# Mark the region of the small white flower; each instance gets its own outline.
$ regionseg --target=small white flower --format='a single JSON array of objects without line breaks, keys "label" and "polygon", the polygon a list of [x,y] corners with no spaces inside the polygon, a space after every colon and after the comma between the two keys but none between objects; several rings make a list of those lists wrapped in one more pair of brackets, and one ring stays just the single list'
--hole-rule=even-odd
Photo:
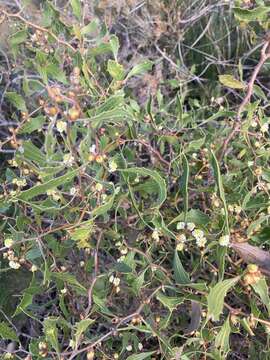
[{"label": "small white flower", "polygon": [[67,292],[67,288],[64,288],[60,290],[61,294],[65,295]]},{"label": "small white flower", "polygon": [[240,214],[242,210],[241,206],[237,205],[235,205],[234,210],[236,214]]},{"label": "small white flower", "polygon": [[9,262],[9,267],[13,269],[19,269],[21,265],[20,264],[19,262],[12,260],[10,261]]},{"label": "small white flower", "polygon": [[117,262],[124,262],[126,258],[125,255],[120,256],[117,260]]},{"label": "small white flower", "polygon": [[31,272],[35,273],[33,272],[35,272],[39,269],[38,268],[37,266],[33,264],[31,267],[30,271],[31,269]]},{"label": "small white flower", "polygon": [[63,121],[58,121],[56,125],[57,130],[61,133],[65,131],[66,133],[67,127],[67,123]]},{"label": "small white flower", "polygon": [[268,131],[269,124],[267,123],[266,123],[262,125],[260,129],[262,133],[263,132],[264,133]]},{"label": "small white flower", "polygon": [[117,287],[120,285],[120,280],[121,282],[120,278],[116,277],[115,277],[113,281],[114,286]]},{"label": "small white flower", "polygon": [[189,231],[193,231],[195,228],[195,224],[193,223],[187,223],[187,228]]},{"label": "small white flower", "polygon": [[90,153],[95,154],[96,152],[96,145],[94,144],[92,145],[91,145],[90,149]]},{"label": "small white flower", "polygon": [[109,162],[109,171],[111,172],[115,172],[117,169],[117,163],[113,160]]},{"label": "small white flower", "polygon": [[69,342],[69,346],[73,349],[74,349],[76,344],[75,345],[75,341],[71,339]]},{"label": "small white flower", "polygon": [[69,193],[71,194],[69,195],[75,195],[77,190],[75,189],[77,188],[73,187],[71,188]]},{"label": "small white flower", "polygon": [[111,275],[109,279],[109,282],[112,283],[114,282],[114,275]]},{"label": "small white flower", "polygon": [[185,234],[180,234],[177,238],[177,239],[180,243],[184,243],[186,241],[186,237]]},{"label": "small white flower", "polygon": [[192,235],[194,236],[196,240],[201,239],[204,237],[204,233],[203,231],[199,229],[196,229],[192,231]]},{"label": "small white flower", "polygon": [[131,350],[132,352],[132,345],[128,345],[126,348],[126,350],[130,352]]},{"label": "small white flower", "polygon": [[143,345],[140,343],[139,342],[138,347],[138,348],[140,352],[143,348]]},{"label": "small white flower", "polygon": [[72,164],[74,161],[74,157],[70,154],[65,154],[63,157],[63,163],[66,165],[72,165]]},{"label": "small white flower", "polygon": [[202,238],[197,238],[196,241],[196,243],[198,247],[205,247],[206,243],[207,243],[207,239],[204,237],[200,237]]},{"label": "small white flower", "polygon": [[229,235],[225,235],[221,237],[220,237],[219,241],[219,245],[224,246],[228,246],[230,242],[230,237]]},{"label": "small white flower", "polygon": [[177,230],[181,230],[185,229],[185,223],[183,222],[179,222],[179,224],[178,222],[176,226]]},{"label": "small white flower", "polygon": [[178,243],[176,247],[177,252],[178,251],[182,251],[184,248],[184,244],[182,243]]},{"label": "small white flower", "polygon": [[14,242],[12,238],[9,238],[5,239],[4,243],[5,247],[9,248],[12,247],[13,243],[14,245]]},{"label": "small white flower", "polygon": [[126,255],[128,253],[128,249],[126,248],[122,248],[120,251],[120,252],[122,255]]},{"label": "small white flower", "polygon": [[101,192],[103,189],[103,185],[99,183],[98,182],[95,186],[95,190],[99,192]]},{"label": "small white flower", "polygon": [[156,229],[155,229],[152,234],[152,238],[156,241],[158,242],[159,240],[159,231]]}]

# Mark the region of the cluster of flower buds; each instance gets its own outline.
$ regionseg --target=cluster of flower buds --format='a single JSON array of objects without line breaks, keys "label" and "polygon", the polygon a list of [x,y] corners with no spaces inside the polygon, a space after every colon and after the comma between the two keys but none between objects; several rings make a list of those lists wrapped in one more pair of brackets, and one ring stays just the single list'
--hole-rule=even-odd
[{"label": "cluster of flower buds", "polygon": [[256,264],[249,264],[247,267],[247,271],[245,274],[243,279],[245,286],[247,286],[255,284],[262,278],[262,274],[259,268]]},{"label": "cluster of flower buds", "polygon": [[54,52],[54,48],[53,47],[48,41],[48,34],[43,32],[37,29],[31,37],[31,40],[32,44],[36,44],[38,47],[43,49],[45,53],[49,54]]},{"label": "cluster of flower buds", "polygon": [[46,342],[39,342],[38,346],[39,352],[39,356],[44,357],[42,358],[46,358],[48,354],[48,346]]}]

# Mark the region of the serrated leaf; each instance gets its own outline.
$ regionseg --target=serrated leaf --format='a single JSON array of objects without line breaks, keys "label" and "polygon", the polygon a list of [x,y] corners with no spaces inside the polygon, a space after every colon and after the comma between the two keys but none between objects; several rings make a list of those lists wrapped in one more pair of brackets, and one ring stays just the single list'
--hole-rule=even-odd
[{"label": "serrated leaf", "polygon": [[41,129],[43,125],[46,121],[46,118],[43,116],[41,115],[34,118],[29,118],[29,120],[21,126],[18,132],[20,134],[29,134],[37,130]]},{"label": "serrated leaf", "polygon": [[231,75],[219,75],[219,79],[220,83],[226,86],[227,87],[234,89],[243,89],[247,86],[240,81],[236,79]]},{"label": "serrated leaf", "polygon": [[139,295],[141,289],[144,283],[144,277],[147,269],[143,270],[145,271],[142,271],[140,275],[136,277],[132,284],[132,289],[135,291],[136,295]]},{"label": "serrated leaf", "polygon": [[0,322],[0,337],[4,340],[20,341],[18,339],[18,337],[15,331],[10,325],[5,322]]},{"label": "serrated leaf", "polygon": [[16,47],[20,44],[25,42],[27,40],[28,32],[25,30],[21,30],[11,35],[9,39],[9,42],[12,47]]},{"label": "serrated leaf", "polygon": [[159,301],[172,312],[174,310],[181,304],[182,304],[184,300],[182,298],[178,297],[170,297],[165,295],[160,291],[159,291],[156,296],[156,299]]},{"label": "serrated leaf", "polygon": [[19,110],[26,112],[27,110],[25,102],[22,96],[18,94],[15,92],[6,92],[5,94],[5,98],[16,108]]},{"label": "serrated leaf", "polygon": [[147,60],[140,64],[134,66],[131,71],[130,71],[126,77],[126,79],[127,81],[130,77],[135,76],[141,75],[145,73],[146,72],[151,70],[153,65],[153,62]]},{"label": "serrated leaf", "polygon": [[51,275],[53,278],[66,282],[68,285],[76,287],[81,290],[82,293],[84,294],[88,293],[87,292],[84,286],[80,284],[80,283],[76,278],[75,276],[69,273],[60,273],[52,272]]},{"label": "serrated leaf", "polygon": [[135,354],[128,356],[126,360],[143,360],[148,358],[156,352],[154,351],[150,352],[144,352],[139,354]]},{"label": "serrated leaf", "polygon": [[109,73],[113,79],[119,81],[123,80],[124,76],[124,69],[122,65],[117,62],[113,60],[109,59],[107,65],[107,69]]},{"label": "serrated leaf", "polygon": [[114,58],[117,62],[118,53],[120,45],[119,44],[119,40],[117,36],[116,35],[112,35],[110,38],[110,43],[111,49],[113,53],[114,57]]},{"label": "serrated leaf", "polygon": [[80,339],[83,334],[87,329],[89,326],[95,322],[95,320],[91,319],[84,319],[79,322],[75,324],[75,341],[76,347],[78,346],[79,342]]},{"label": "serrated leaf", "polygon": [[17,197],[18,201],[19,200],[27,201],[38,195],[46,193],[48,190],[56,188],[56,187],[64,184],[73,179],[77,174],[79,170],[78,169],[67,172],[66,174],[56,178],[48,181],[43,184],[37,185],[27,190],[21,192]]},{"label": "serrated leaf", "polygon": [[23,143],[22,150],[23,150],[22,153],[18,151],[17,150],[16,156],[18,156],[20,158],[28,160],[33,161],[40,166],[45,166],[46,162],[46,157],[44,153],[36,146],[30,141],[26,141]]},{"label": "serrated leaf", "polygon": [[208,317],[214,321],[219,321],[220,316],[223,310],[224,303],[224,299],[228,291],[239,281],[240,277],[239,276],[234,278],[218,282],[215,286],[211,288],[209,293],[207,297],[208,311]]},{"label": "serrated leaf", "polygon": [[176,283],[181,284],[186,284],[190,283],[189,275],[188,274],[185,270],[180,259],[177,251],[175,250],[173,262],[174,276]]},{"label": "serrated leaf", "polygon": [[268,312],[268,315],[270,315],[270,299],[268,291],[268,286],[266,282],[265,278],[261,278],[257,283],[251,285],[255,292],[259,295],[262,302],[266,307]]},{"label": "serrated leaf", "polygon": [[245,9],[238,7],[234,7],[233,10],[235,16],[238,20],[247,22],[254,21],[260,21],[266,18],[267,13],[269,13],[270,9],[269,7],[263,6],[258,6],[258,7],[251,9]]},{"label": "serrated leaf", "polygon": [[58,341],[58,332],[57,325],[58,319],[56,318],[45,318],[43,322],[43,329],[45,337],[49,344],[54,348],[58,355],[59,355],[60,351],[60,349]]},{"label": "serrated leaf", "polygon": [[230,349],[230,344],[229,342],[231,330],[230,324],[230,320],[229,315],[221,328],[215,339],[215,347],[219,349],[222,353],[227,353]]}]

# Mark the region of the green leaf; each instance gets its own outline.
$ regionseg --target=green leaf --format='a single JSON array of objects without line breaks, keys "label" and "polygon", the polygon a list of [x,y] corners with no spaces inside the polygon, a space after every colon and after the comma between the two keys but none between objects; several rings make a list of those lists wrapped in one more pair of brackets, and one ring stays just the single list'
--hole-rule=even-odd
[{"label": "green leaf", "polygon": [[84,35],[90,34],[96,32],[98,30],[99,24],[99,20],[97,19],[93,19],[93,20],[81,29],[81,34]]},{"label": "green leaf", "polygon": [[239,7],[235,7],[233,10],[235,17],[240,21],[250,22],[251,21],[260,21],[267,18],[266,17],[267,13],[269,13],[270,9],[269,7],[263,6],[259,6],[253,9],[244,9]]},{"label": "green leaf", "polygon": [[78,248],[90,248],[91,246],[89,242],[90,236],[92,234],[93,230],[93,222],[91,219],[90,221],[86,221],[80,224],[80,226],[70,232],[71,236],[71,239],[78,243],[77,244]]},{"label": "green leaf", "polygon": [[230,322],[229,316],[228,316],[225,322],[217,335],[215,339],[215,347],[220,349],[221,352],[226,353],[230,350],[230,345],[229,340],[231,331]]},{"label": "green leaf", "polygon": [[212,319],[214,321],[219,321],[220,315],[222,312],[224,304],[224,299],[228,291],[239,281],[240,277],[239,276],[234,278],[218,282],[215,286],[211,288],[209,293],[207,297],[208,311],[208,318]]},{"label": "green leaf", "polygon": [[132,284],[132,288],[137,296],[139,295],[140,291],[141,290],[144,283],[144,277],[147,269],[143,270],[145,271],[142,271],[140,275],[136,277]]},{"label": "green leaf", "polygon": [[123,122],[126,120],[132,119],[131,115],[124,107],[121,107],[107,111],[105,111],[94,116],[91,116],[90,119],[92,127],[95,128],[99,127],[105,122],[109,122],[114,123],[119,122]]},{"label": "green leaf", "polygon": [[146,72],[151,70],[153,65],[153,62],[147,60],[142,63],[134,66],[131,71],[130,71],[126,77],[126,79],[127,81],[130,77],[144,74]]},{"label": "green leaf", "polygon": [[188,274],[185,270],[180,259],[177,251],[175,250],[173,262],[174,276],[176,283],[181,284],[186,284],[190,283],[189,275]]},{"label": "green leaf", "polygon": [[48,190],[56,188],[58,186],[63,185],[74,178],[78,172],[79,171],[78,169],[67,172],[66,174],[54,179],[52,179],[40,185],[37,185],[27,190],[21,192],[17,197],[18,200],[27,201],[31,199],[36,196],[46,193]]},{"label": "green leaf", "polygon": [[189,165],[186,157],[183,153],[183,173],[180,180],[180,190],[182,194],[184,202],[184,221],[186,221],[187,214],[188,210],[188,191],[189,173]]},{"label": "green leaf", "polygon": [[22,96],[18,94],[15,92],[6,92],[5,94],[5,98],[15,107],[19,110],[26,112],[27,110],[25,102]]},{"label": "green leaf", "polygon": [[81,292],[85,294],[87,293],[86,288],[82,285],[80,283],[76,278],[74,275],[67,273],[60,273],[52,272],[51,274],[52,278],[54,278],[65,282],[69,285],[73,287],[76,287],[81,290]]},{"label": "green leaf", "polygon": [[81,4],[80,0],[70,0],[70,2],[74,15],[80,20],[82,16],[82,13]]},{"label": "green leaf", "polygon": [[43,125],[46,122],[46,118],[43,116],[41,115],[34,118],[29,118],[29,120],[25,123],[22,126],[19,130],[18,133],[21,134],[29,134],[37,130],[41,129]]},{"label": "green leaf", "polygon": [[220,83],[226,86],[227,87],[235,89],[245,89],[246,85],[241,82],[233,77],[232,75],[219,75],[219,79]]},{"label": "green leaf", "polygon": [[75,341],[76,347],[78,347],[79,341],[84,332],[86,331],[89,326],[95,322],[95,320],[91,319],[84,319],[79,322],[75,324]]},{"label": "green leaf", "polygon": [[119,40],[117,36],[113,35],[110,38],[110,43],[111,49],[113,53],[114,57],[114,58],[117,62],[118,53],[120,45],[119,44]]},{"label": "green leaf", "polygon": [[17,152],[16,155],[17,156],[20,158],[28,160],[33,161],[40,166],[45,166],[46,164],[46,157],[44,153],[36,146],[30,141],[25,141],[23,144],[22,149],[23,147],[23,153]]},{"label": "green leaf", "polygon": [[134,174],[144,176],[150,176],[157,184],[159,189],[159,193],[157,202],[156,203],[152,208],[160,207],[166,199],[167,195],[166,186],[165,180],[161,177],[157,171],[144,168],[140,168],[134,167],[135,168],[125,169],[119,169],[119,171],[125,174]]},{"label": "green leaf", "polygon": [[203,137],[198,139],[190,141],[189,142],[187,148],[186,147],[185,152],[189,152],[198,150],[202,148],[202,147],[205,142],[205,137]]},{"label": "green leaf", "polygon": [[27,40],[28,32],[25,30],[21,30],[17,32],[13,34],[12,34],[9,40],[9,42],[12,47],[16,47],[20,44],[25,42]]},{"label": "green leaf", "polygon": [[268,315],[270,315],[270,300],[268,290],[268,286],[266,282],[265,278],[261,278],[257,283],[251,285],[255,292],[259,295],[262,302],[266,307],[268,312]]},{"label": "green leaf", "polygon": [[43,328],[46,339],[50,345],[54,348],[58,355],[59,355],[60,351],[60,349],[58,341],[58,335],[57,322],[60,320],[56,318],[46,318],[43,322]]},{"label": "green leaf", "polygon": [[176,309],[179,305],[183,303],[183,299],[179,297],[170,297],[165,295],[160,291],[159,291],[156,296],[156,299],[160,301],[163,305],[169,309],[170,311],[171,312]]},{"label": "green leaf", "polygon": [[122,65],[115,61],[110,59],[107,64],[107,69],[109,73],[113,79],[119,81],[123,80],[124,76],[124,69]]},{"label": "green leaf", "polygon": [[19,341],[18,337],[14,329],[8,324],[4,322],[1,322],[0,325],[0,337],[4,340],[6,340]]},{"label": "green leaf", "polygon": [[155,351],[151,351],[153,352],[144,352],[139,354],[135,354],[128,356],[129,357],[125,360],[142,360],[146,359],[155,353]]}]

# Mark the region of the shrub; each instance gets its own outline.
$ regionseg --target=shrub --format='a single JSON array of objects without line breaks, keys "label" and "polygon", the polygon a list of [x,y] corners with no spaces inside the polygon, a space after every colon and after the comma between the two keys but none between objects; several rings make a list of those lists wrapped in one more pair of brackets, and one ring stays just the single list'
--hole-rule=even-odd
[{"label": "shrub", "polygon": [[[192,359],[255,358],[259,348],[262,359],[268,359],[269,307],[268,285],[265,276],[269,274],[269,253],[259,248],[269,245],[269,125],[267,87],[262,71],[269,66],[268,39],[254,49],[254,44],[268,24],[269,6],[262,1],[239,3],[203,1],[198,3],[158,1],[150,4],[101,2],[96,6],[87,1],[71,0],[61,5],[45,0],[39,12],[32,1],[20,9],[17,5],[6,4],[1,11],[2,22],[9,31],[8,42],[1,54],[3,74],[1,106],[1,177],[0,198],[1,238],[1,313],[0,331],[2,358],[49,359]],[[132,43],[128,48],[122,27]],[[108,10],[112,23],[108,31]],[[152,30],[143,39],[145,29]]]}]

